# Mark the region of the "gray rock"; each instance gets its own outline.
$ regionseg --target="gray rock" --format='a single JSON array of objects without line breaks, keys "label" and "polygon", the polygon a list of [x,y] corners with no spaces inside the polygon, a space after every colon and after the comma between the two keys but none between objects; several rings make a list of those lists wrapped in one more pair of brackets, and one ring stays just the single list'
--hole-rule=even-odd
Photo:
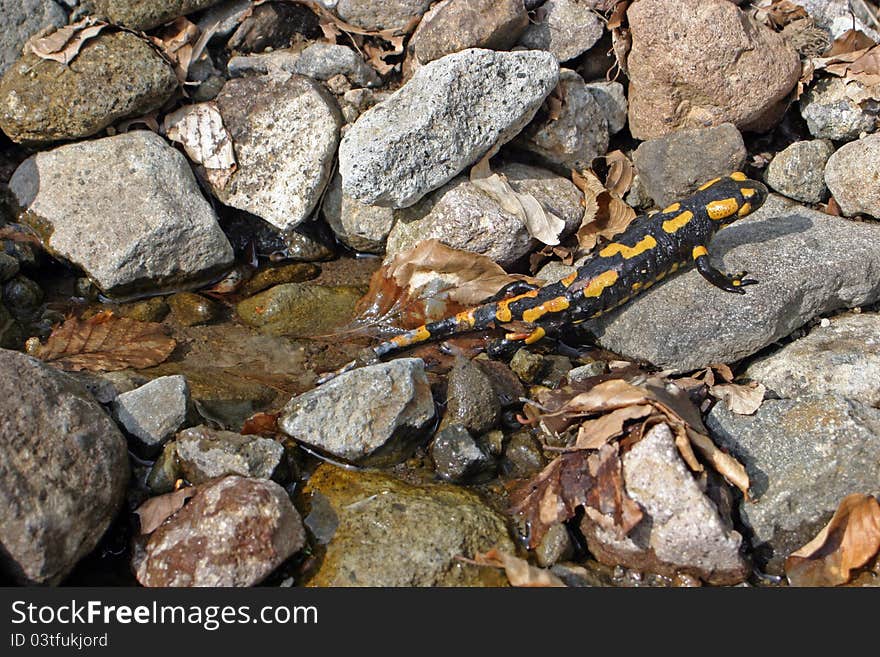
[{"label": "gray rock", "polygon": [[799,54],[781,35],[760,24],[747,12],[727,0],[641,0],[628,8],[627,16],[632,37],[632,46],[627,59],[629,78],[629,124],[632,135],[639,140],[655,138],[682,128],[702,127],[730,122],[743,131],[764,131],[775,125],[789,105],[788,96],[800,77],[801,67]]},{"label": "gray rock", "polygon": [[880,466],[877,456],[880,445],[880,411],[856,402],[828,396],[801,400],[765,400],[754,416],[735,415],[718,403],[707,417],[707,424],[717,444],[727,450],[744,464],[749,475],[754,502],[739,502],[740,519],[752,533],[751,541],[759,561],[767,561],[770,572],[780,572],[784,558],[813,538],[829,519],[843,498],[854,492],[877,495],[880,491]]},{"label": "gray rock", "polygon": [[825,183],[844,214],[848,216],[864,213],[880,219],[880,187],[876,183],[880,178],[880,135],[870,135],[842,146],[828,159],[824,173]]},{"label": "gray rock", "polygon": [[[468,178],[459,177],[410,208],[394,212],[397,221],[387,237],[386,250],[387,258],[411,248],[424,239],[436,238],[453,247],[485,255],[503,266],[509,266],[530,252],[539,243],[532,238],[522,220],[502,208],[497,201],[472,184]],[[505,175],[514,191],[532,194],[545,210],[563,220],[567,226],[561,235],[565,236],[577,229],[584,215],[580,203],[581,194],[570,180],[536,167],[512,163],[498,167],[497,172]]]},{"label": "gray rock", "polygon": [[171,21],[176,18],[215,4],[220,0],[151,0],[147,3],[140,0],[81,0],[80,4],[88,12],[115,24],[124,26],[134,30],[146,31]]},{"label": "gray rock", "polygon": [[321,208],[322,215],[338,239],[349,247],[361,252],[380,254],[384,253],[386,240],[395,222],[395,210],[385,207],[363,204],[345,194],[342,189],[341,176],[337,173],[333,178],[326,191]]},{"label": "gray rock", "polygon": [[497,50],[507,50],[514,45],[529,23],[529,19],[522,0],[443,0],[434,5],[424,16],[409,41],[408,50],[419,64],[424,64],[449,54],[473,47]]},{"label": "gray rock", "polygon": [[548,116],[535,121],[523,130],[515,143],[553,164],[563,168],[580,170],[589,168],[592,160],[608,150],[609,132],[603,109],[577,73],[567,69],[561,69],[556,94],[561,99],[559,112],[553,117]]},{"label": "gray rock", "polygon": [[[849,0],[801,0],[798,4],[805,8],[817,25],[830,32],[832,37],[836,39],[846,31],[852,29],[860,30],[876,41],[880,41],[880,33],[867,26],[851,9]],[[853,3],[853,10],[858,10],[858,3]]]},{"label": "gray rock", "polygon": [[20,269],[20,265],[18,260],[12,256],[2,252],[0,252],[0,283],[4,283],[17,275]]},{"label": "gray rock", "polygon": [[361,56],[350,48],[340,45],[316,42],[302,50],[284,49],[253,55],[232,57],[226,66],[231,76],[241,76],[247,74],[273,74],[279,71],[306,76],[318,80],[325,81],[341,73],[354,85],[361,87],[371,87],[381,85],[381,79],[373,68],[367,64]]},{"label": "gray rock", "polygon": [[552,53],[559,62],[566,62],[585,52],[598,42],[604,32],[604,23],[598,14],[592,10],[589,3],[580,2],[576,0],[548,0],[535,11],[535,17],[520,39],[520,45],[531,49],[546,50]]},{"label": "gray rock", "polygon": [[673,576],[680,572],[690,574],[712,584],[733,584],[744,581],[750,570],[740,553],[742,537],[720,513],[716,504],[705,495],[700,485],[680,457],[668,425],[660,424],[652,429],[622,457],[624,481],[627,493],[643,510],[645,518],[623,539],[585,517],[581,525],[591,551],[601,561],[610,562],[632,568]]},{"label": "gray rock", "polygon": [[487,432],[494,427],[500,417],[501,405],[488,375],[478,366],[467,358],[457,357],[448,378],[447,387],[447,402],[446,411],[441,426],[458,425],[477,435]]},{"label": "gray rock", "polygon": [[240,23],[243,15],[251,6],[250,0],[221,0],[199,14],[196,24],[203,35],[208,29],[213,28],[212,42],[227,37],[235,31]]},{"label": "gray rock", "polygon": [[515,432],[509,439],[505,447],[503,459],[501,463],[501,471],[510,478],[522,478],[529,477],[537,473],[544,467],[545,463],[540,443],[526,430]]},{"label": "gray rock", "polygon": [[181,473],[191,484],[201,484],[212,478],[229,475],[266,479],[270,479],[280,470],[284,456],[284,447],[277,441],[255,435],[242,435],[234,432],[217,430],[204,426],[197,426],[180,431],[174,440],[177,462]]},{"label": "gray rock", "polygon": [[67,23],[67,14],[54,0],[0,0],[0,76],[20,57],[25,41],[45,27],[61,27]]},{"label": "gray rock", "polygon": [[432,3],[432,0],[395,0],[388,2],[375,2],[375,0],[338,0],[335,4],[334,11],[340,18],[365,30],[374,31],[389,29],[402,29],[415,22],[426,12]]},{"label": "gray rock", "polygon": [[815,326],[807,336],[798,339],[774,353],[750,363],[744,375],[765,384],[776,395],[786,398],[833,395],[857,401],[869,406],[880,407],[880,314],[874,313],[843,315],[833,318],[827,326]]},{"label": "gray rock", "polygon": [[503,552],[514,553],[515,549],[507,530],[504,518],[484,504],[476,494],[449,484],[412,486],[380,472],[350,471],[324,464],[319,467],[309,479],[305,493],[313,500],[323,498],[325,522],[316,533],[330,538],[319,571],[307,584],[315,586],[507,586],[506,577],[496,569],[476,567],[463,561],[459,557],[470,558],[493,547]]},{"label": "gray rock", "polygon": [[[862,132],[874,132],[877,126],[877,109],[864,109],[855,101],[847,95],[848,83],[841,78],[832,77],[819,80],[809,87],[799,102],[800,112],[812,137],[845,141],[857,140]],[[856,88],[861,89],[861,84],[853,82]]]},{"label": "gray rock", "polygon": [[68,376],[19,352],[0,350],[0,514],[0,543],[3,547],[0,563],[4,571],[23,584],[58,584],[78,561],[93,549],[121,507],[129,477],[129,466],[125,440],[114,423],[84,389]]},{"label": "gray rock", "polygon": [[36,144],[60,140],[79,139],[93,135],[121,118],[144,115],[162,106],[177,89],[177,80],[172,69],[148,43],[128,32],[105,32],[86,42],[76,58],[68,66],[27,53],[8,69],[0,81],[0,127],[13,141]]},{"label": "gray rock", "polygon": [[180,375],[158,377],[148,383],[133,390],[119,394],[113,402],[112,407],[115,417],[135,440],[138,449],[145,457],[157,454],[163,445],[186,421],[191,408],[190,391],[185,377]]},{"label": "gray rock", "polygon": [[357,369],[340,375],[310,391],[294,397],[285,407],[279,419],[279,425],[284,432],[299,441],[348,460],[371,465],[384,465],[397,462],[407,457],[417,441],[424,437],[424,432],[435,413],[432,395],[424,370],[424,362],[417,358],[405,358]]},{"label": "gray rock", "polygon": [[468,49],[436,60],[419,69],[409,81],[389,98],[362,114],[343,137],[338,154],[344,193],[364,203],[402,208],[414,204],[428,192],[445,184],[465,168],[512,138],[530,121],[559,78],[555,58],[544,52],[500,52],[478,49]]},{"label": "gray rock", "polygon": [[131,391],[148,383],[149,379],[131,370],[122,370],[110,372],[93,373],[85,371],[79,372],[69,372],[68,376],[74,378],[81,385],[101,404],[111,404],[120,394]]},{"label": "gray rock", "polygon": [[609,134],[613,136],[626,126],[628,106],[624,88],[621,83],[614,81],[593,81],[586,84],[587,89],[599,105],[605,118]]},{"label": "gray rock", "polygon": [[574,554],[574,545],[570,537],[567,527],[562,523],[557,523],[549,528],[534,552],[535,559],[540,567],[547,568],[562,560],[571,558]]},{"label": "gray rock", "polygon": [[834,145],[828,140],[797,141],[777,154],[770,163],[766,171],[765,180],[772,189],[790,198],[808,203],[819,203],[827,198],[828,192],[824,179],[824,171],[827,160],[834,151]]},{"label": "gray rock", "polygon": [[454,483],[461,483],[470,480],[487,469],[491,462],[487,453],[483,451],[465,427],[453,423],[438,431],[431,445],[430,453],[437,475],[444,480]]},{"label": "gray rock", "polygon": [[238,168],[224,187],[212,184],[212,192],[224,203],[256,215],[280,229],[292,228],[306,220],[315,208],[329,179],[338,142],[341,119],[335,101],[318,83],[308,78],[294,75],[284,79],[273,76],[234,79],[227,82],[216,99],[224,123],[234,143]]},{"label": "gray rock", "polygon": [[718,263],[723,258],[727,271],[748,270],[760,283],[741,295],[726,293],[707,283],[696,271],[677,275],[609,315],[598,328],[600,344],[613,352],[649,361],[660,367],[690,370],[721,362],[729,363],[750,355],[790,333],[814,317],[840,308],[866,305],[880,298],[880,252],[874,246],[880,239],[880,225],[851,222],[811,210],[772,195],[763,208],[717,235],[708,249]]},{"label": "gray rock", "polygon": [[660,138],[644,141],[634,152],[633,161],[644,189],[659,206],[663,207],[693,192],[704,183],[713,178],[741,170],[747,158],[747,153],[742,136],[734,125],[726,123],[715,127],[679,130]]},{"label": "gray rock", "polygon": [[284,489],[273,481],[230,476],[204,486],[185,506],[151,534],[142,558],[135,566],[136,579],[145,587],[182,587],[253,586],[261,581],[289,557],[305,545],[306,536],[302,521]]},{"label": "gray rock", "polygon": [[82,268],[106,294],[121,295],[140,290],[156,292],[203,284],[232,263],[233,253],[210,205],[203,196],[185,158],[156,134],[148,131],[136,131],[115,136],[63,146],[32,156],[15,171],[8,185],[20,204],[35,219],[38,230],[44,231],[43,242],[52,252]]},{"label": "gray rock", "polygon": [[567,378],[571,382],[581,381],[605,373],[607,366],[606,362],[602,360],[595,360],[588,363],[571,369],[568,373]]}]

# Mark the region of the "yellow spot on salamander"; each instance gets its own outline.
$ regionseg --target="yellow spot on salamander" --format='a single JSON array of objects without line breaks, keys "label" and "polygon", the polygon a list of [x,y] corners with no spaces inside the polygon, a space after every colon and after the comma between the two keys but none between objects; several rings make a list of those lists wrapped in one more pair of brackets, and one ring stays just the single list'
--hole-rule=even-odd
[{"label": "yellow spot on salamander", "polygon": [[496,311],[495,316],[498,321],[505,322],[512,321],[513,317],[509,307],[510,304],[518,300],[525,298],[535,298],[540,290],[534,289],[522,294],[511,297],[498,302],[498,308]]},{"label": "yellow spot on salamander", "polygon": [[603,293],[604,289],[612,285],[619,279],[619,273],[613,270],[609,270],[593,278],[583,290],[584,297],[598,297]]},{"label": "yellow spot on salamander", "polygon": [[630,259],[655,247],[657,243],[654,237],[650,235],[647,235],[632,247],[618,243],[611,243],[599,252],[600,256],[606,258],[611,257],[617,254],[621,254],[624,259]]},{"label": "yellow spot on salamander", "polygon": [[644,285],[640,282],[636,282],[632,284],[631,288],[633,292],[638,292],[643,286]]},{"label": "yellow spot on salamander", "polygon": [[693,213],[689,211],[686,211],[679,214],[672,219],[663,222],[662,227],[665,232],[671,234],[676,232],[687,224],[693,217]]},{"label": "yellow spot on salamander", "polygon": [[739,208],[738,202],[733,198],[728,198],[709,202],[706,206],[706,211],[709,217],[713,220],[721,220],[729,217],[736,213]]},{"label": "yellow spot on salamander", "polygon": [[670,213],[677,212],[680,208],[680,203],[676,202],[662,210],[663,213]]},{"label": "yellow spot on salamander", "polygon": [[741,194],[744,198],[750,198],[755,194],[756,190],[753,188],[743,188],[739,190]]},{"label": "yellow spot on salamander", "polygon": [[709,255],[707,249],[703,246],[698,246],[693,248],[692,254],[692,258],[695,260],[700,257]]},{"label": "yellow spot on salamander", "polygon": [[525,310],[522,314],[523,321],[528,322],[533,322],[548,313],[561,312],[569,307],[569,302],[566,297],[560,296],[545,302],[533,308]]},{"label": "yellow spot on salamander", "polygon": [[698,188],[698,191],[702,191],[707,189],[721,180],[720,176],[719,178],[715,178],[703,184],[703,185]]},{"label": "yellow spot on salamander", "polygon": [[751,211],[751,204],[747,202],[742,205],[737,214],[741,217],[748,215]]},{"label": "yellow spot on salamander", "polygon": [[461,325],[465,325],[473,327],[475,323],[475,318],[472,310],[462,312],[458,313],[455,317],[457,324]]},{"label": "yellow spot on salamander", "polygon": [[746,175],[744,173],[740,172],[735,172],[730,175],[730,177],[732,180],[740,182],[744,181],[748,179]]},{"label": "yellow spot on salamander", "polygon": [[731,281],[731,282],[733,286],[739,286],[741,285],[741,281],[737,279],[735,279]]},{"label": "yellow spot on salamander", "polygon": [[537,327],[534,331],[525,338],[524,343],[527,344],[532,344],[538,341],[546,335],[545,329],[541,327]]},{"label": "yellow spot on salamander", "polygon": [[422,326],[390,339],[396,346],[404,347],[429,340],[431,335],[426,326]]},{"label": "yellow spot on salamander", "polygon": [[568,287],[573,284],[577,277],[577,273],[576,271],[571,274],[565,277],[560,280],[563,286]]}]

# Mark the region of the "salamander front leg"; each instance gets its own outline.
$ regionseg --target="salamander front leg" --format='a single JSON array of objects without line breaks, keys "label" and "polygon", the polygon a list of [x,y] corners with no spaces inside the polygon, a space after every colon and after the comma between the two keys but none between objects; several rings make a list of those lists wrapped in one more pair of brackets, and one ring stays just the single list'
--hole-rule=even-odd
[{"label": "salamander front leg", "polygon": [[740,294],[745,294],[744,286],[758,284],[758,280],[746,278],[747,272],[743,271],[736,274],[727,274],[720,271],[711,264],[706,248],[701,246],[693,248],[693,257],[698,271],[709,283],[725,291]]}]

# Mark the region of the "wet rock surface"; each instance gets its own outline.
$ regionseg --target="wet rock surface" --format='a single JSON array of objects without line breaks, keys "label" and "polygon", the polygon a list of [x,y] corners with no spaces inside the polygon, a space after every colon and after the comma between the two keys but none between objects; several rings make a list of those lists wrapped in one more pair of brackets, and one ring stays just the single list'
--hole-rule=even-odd
[{"label": "wet rock surface", "polygon": [[690,370],[718,362],[731,362],[749,356],[819,315],[843,308],[868,304],[880,298],[880,256],[872,246],[880,237],[880,227],[825,215],[772,195],[762,209],[716,236],[709,247],[715,258],[723,261],[728,271],[748,270],[760,283],[741,295],[729,294],[711,286],[695,271],[679,274],[645,295],[641,295],[600,322],[596,329],[600,345],[615,352],[648,361],[660,367]]},{"label": "wet rock surface", "polygon": [[228,81],[216,99],[225,127],[229,130],[234,144],[238,168],[225,186],[212,185],[212,191],[224,203],[256,215],[280,229],[292,228],[307,219],[314,209],[329,179],[341,121],[335,101],[312,79],[294,75],[283,81],[270,76],[236,79]]},{"label": "wet rock surface", "polygon": [[799,57],[781,36],[756,23],[734,4],[723,0],[687,0],[680,2],[669,0],[641,0],[628,8],[627,15],[632,35],[632,46],[628,59],[630,132],[638,139],[656,138],[680,128],[704,127],[729,122],[743,130],[761,130],[774,124],[786,107],[785,100],[800,76]]},{"label": "wet rock surface", "polygon": [[70,377],[23,354],[3,349],[0,353],[0,406],[0,541],[3,545],[2,568],[22,584],[57,584],[88,553],[95,547],[122,504],[129,477],[129,468],[125,440],[111,419],[86,391]]},{"label": "wet rock surface", "polygon": [[477,443],[465,427],[457,424],[449,424],[438,432],[431,444],[430,453],[437,474],[440,478],[453,483],[466,483],[487,469],[490,464],[490,457]]},{"label": "wet rock surface", "polygon": [[744,464],[751,480],[754,502],[741,501],[738,505],[740,517],[750,534],[749,538],[759,560],[772,572],[779,573],[785,557],[812,539],[830,518],[842,499],[854,491],[877,495],[880,491],[876,454],[880,446],[880,411],[855,401],[847,401],[835,395],[801,400],[766,400],[754,416],[736,416],[718,403],[707,417],[707,425],[716,441]]},{"label": "wet rock surface", "polygon": [[426,439],[425,432],[434,416],[434,403],[421,359],[405,358],[361,368],[341,375],[307,393],[295,397],[288,403],[279,419],[279,426],[285,433],[301,442],[347,460],[371,465],[389,465],[406,458],[418,442]]},{"label": "wet rock surface", "polygon": [[177,88],[177,80],[172,69],[148,43],[130,33],[105,31],[86,42],[75,59],[68,66],[27,53],[8,69],[0,81],[0,127],[13,141],[38,144],[91,136],[121,118],[146,114],[159,108]]},{"label": "wet rock surface", "polygon": [[[195,178],[184,158],[160,137],[150,132],[140,131],[60,147],[39,153],[25,161],[16,171],[9,184],[18,202],[28,213],[50,250],[80,267],[108,294],[121,295],[145,288],[155,291],[205,282],[232,263],[232,250],[217,222],[214,212],[199,191]],[[136,196],[127,192],[133,188],[140,190]]]},{"label": "wet rock surface", "polygon": [[877,156],[880,151],[880,135],[871,135],[842,146],[829,157],[825,169],[825,182],[844,214],[848,216],[860,213],[868,214],[874,217],[880,217],[880,189],[873,183],[880,179],[880,161]]},{"label": "wet rock surface", "polygon": [[691,194],[706,181],[741,170],[746,160],[747,154],[742,136],[734,125],[726,123],[716,127],[678,130],[666,136],[642,142],[633,154],[633,161],[645,192],[662,208],[678,199]]},{"label": "wet rock surface", "polygon": [[[389,98],[361,115],[341,141],[339,153],[339,165],[345,193],[364,203],[395,207],[409,207],[430,191],[444,184],[495,146],[510,141],[534,115],[543,100],[556,84],[559,70],[554,59],[543,52],[498,52],[480,49],[469,49],[434,61],[423,67],[399,90]],[[448,132],[454,125],[455,139],[450,138]]]},{"label": "wet rock surface", "polygon": [[324,286],[309,284],[290,283],[276,286],[240,302],[236,307],[237,314],[245,323],[271,335],[285,335],[307,337],[329,333],[352,319],[355,305],[362,293],[362,289],[351,286]]},{"label": "wet rock surface", "polygon": [[209,586],[251,586],[260,582],[279,565],[305,544],[305,530],[300,517],[283,488],[272,481],[229,476],[203,486],[185,506],[151,534],[135,574],[142,585],[152,587]]},{"label": "wet rock surface", "polygon": [[[458,487],[446,485],[413,486],[381,473],[356,472],[323,465],[309,479],[307,494],[324,496],[336,526],[329,541],[319,570],[309,582],[309,586],[502,586],[506,584],[504,577],[494,569],[479,568],[458,560],[458,556],[472,557],[493,547],[512,554],[514,548],[502,517],[490,509],[474,494]],[[389,526],[395,526],[394,533],[387,531]]]},{"label": "wet rock surface", "polygon": [[581,524],[591,550],[600,560],[616,564],[622,563],[636,569],[673,575],[679,572],[687,572],[708,582],[718,584],[734,584],[744,580],[750,570],[740,553],[742,537],[733,529],[729,518],[723,518],[715,504],[707,497],[678,454],[672,433],[666,425],[657,425],[623,457],[623,475],[627,493],[637,502],[647,516],[623,540],[586,517]]},{"label": "wet rock surface", "polygon": [[767,356],[759,358],[751,363],[745,373],[749,377],[762,383],[774,394],[787,399],[833,395],[857,401],[869,406],[880,407],[880,343],[880,316],[876,313],[840,315],[824,325],[814,326],[809,334]]}]

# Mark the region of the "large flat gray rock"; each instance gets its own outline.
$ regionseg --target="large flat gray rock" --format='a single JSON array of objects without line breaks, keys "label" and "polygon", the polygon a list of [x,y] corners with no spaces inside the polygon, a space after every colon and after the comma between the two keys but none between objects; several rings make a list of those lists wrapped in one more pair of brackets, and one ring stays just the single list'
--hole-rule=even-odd
[{"label": "large flat gray rock", "polygon": [[30,157],[15,171],[8,186],[52,252],[82,268],[104,292],[115,296],[141,291],[157,292],[201,285],[233,262],[233,252],[208,201],[202,196],[186,158],[153,132],[139,131],[63,146]]},{"label": "large flat gray rock", "polygon": [[500,52],[481,49],[468,49],[436,60],[419,69],[409,81],[390,97],[362,114],[341,140],[339,152],[339,163],[344,193],[363,203],[400,208],[411,206],[430,191],[443,185],[490,150],[512,139],[534,116],[544,99],[557,84],[558,64],[551,54],[541,51]]},{"label": "large flat gray rock", "polygon": [[597,322],[598,342],[605,348],[628,357],[646,360],[660,367],[687,371],[720,362],[730,363],[753,354],[819,315],[838,309],[868,304],[880,298],[880,225],[843,219],[814,211],[773,195],[760,210],[719,233],[708,248],[718,267],[730,271],[747,270],[760,284],[748,287],[745,295],[730,294],[713,287],[694,270],[673,277]]}]

